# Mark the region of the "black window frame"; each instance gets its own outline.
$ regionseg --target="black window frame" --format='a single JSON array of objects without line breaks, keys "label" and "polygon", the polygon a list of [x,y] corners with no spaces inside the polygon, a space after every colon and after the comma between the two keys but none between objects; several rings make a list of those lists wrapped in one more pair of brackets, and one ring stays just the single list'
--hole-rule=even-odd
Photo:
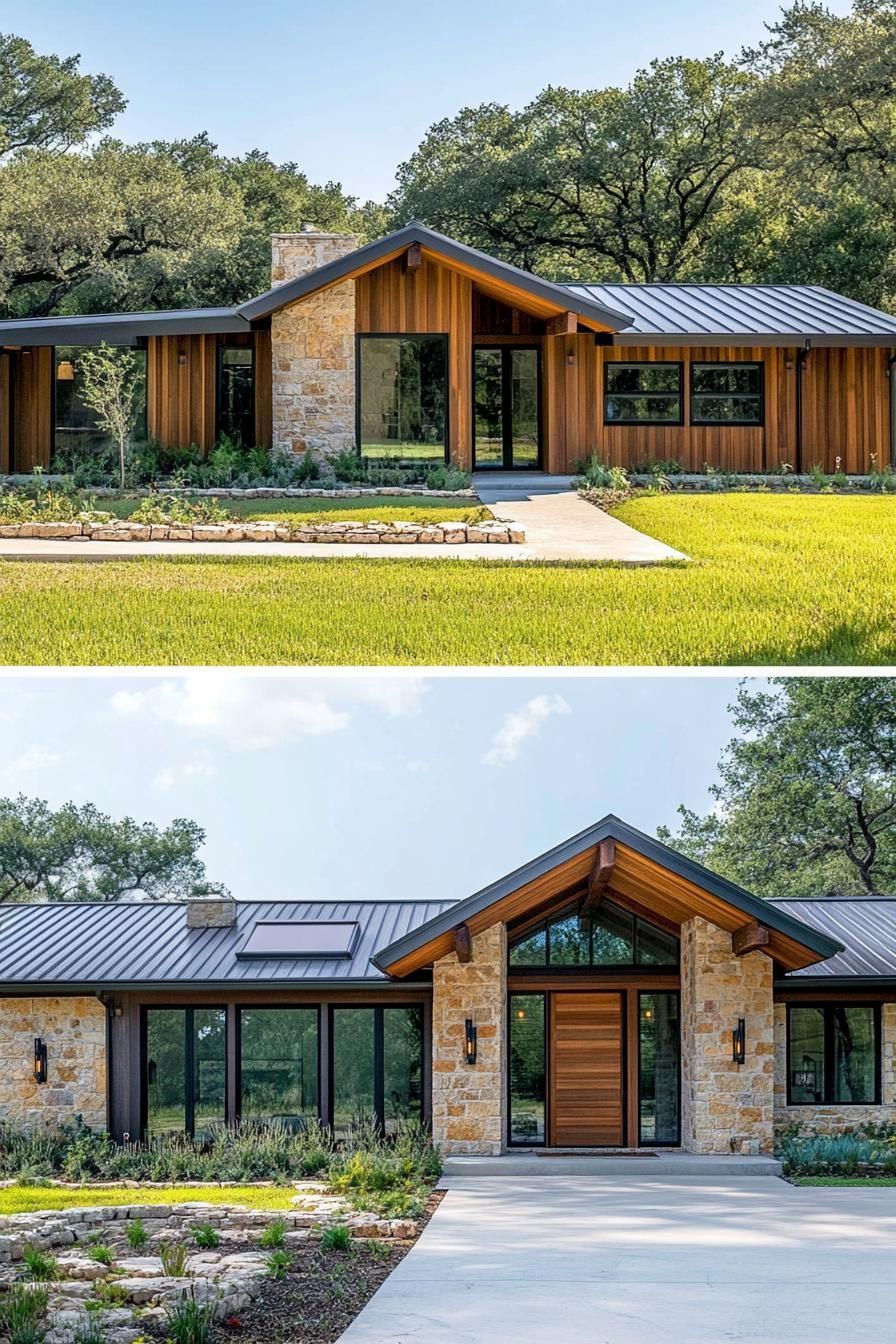
[{"label": "black window frame", "polygon": [[154,1011],[180,1011],[184,1013],[184,1134],[191,1139],[195,1136],[195,1090],[186,1086],[188,1077],[192,1082],[195,1076],[195,1046],[194,1015],[196,1011],[216,1011],[224,1014],[224,1089],[223,1124],[227,1126],[229,1110],[228,1106],[230,1042],[230,1026],[227,1002],[191,1004],[165,1002],[141,1005],[140,1022],[141,1132],[145,1140],[148,1127],[149,1082],[148,1077],[148,1014]]},{"label": "black window frame", "polygon": [[[649,988],[639,986],[635,991],[636,999],[637,1043],[636,1076],[634,1081],[637,1097],[637,1146],[649,1148],[667,1147],[672,1148],[680,1147],[682,1130],[682,1047],[681,1014],[681,989]],[[641,1071],[642,1067],[641,1050],[641,999],[646,995],[656,996],[662,994],[676,997],[678,1008],[678,1059],[676,1137],[671,1140],[652,1140],[645,1142],[642,1135],[641,1099]]]},{"label": "black window frame", "polygon": [[[878,1106],[882,1104],[882,1072],[881,1003],[841,1000],[790,1000],[786,1006],[786,1069],[787,1079],[786,1094],[788,1107],[809,1107],[816,1106],[857,1107]],[[874,1030],[874,1099],[857,1101],[833,1100],[834,1068],[834,1043],[833,1012],[846,1008],[867,1008],[871,1010]],[[791,1087],[792,1062],[791,1039],[791,1017],[792,1009],[816,1009],[823,1014],[824,1094],[822,1101],[793,1101]]]},{"label": "black window frame", "polygon": [[[550,1127],[550,1081],[551,1059],[550,1006],[551,991],[547,989],[518,989],[511,986],[507,989],[506,1002],[507,1006],[506,1059],[506,1143],[508,1148],[545,1148],[549,1147]],[[544,1125],[544,1137],[541,1141],[516,1139],[513,1135],[512,1124],[512,1031],[511,1026],[514,997],[530,997],[534,995],[540,996],[543,1005],[544,1065],[545,1070]]]},{"label": "black window frame", "polygon": [[[737,428],[765,428],[765,366],[763,361],[749,360],[737,360],[715,361],[700,360],[689,362],[689,422],[692,426],[716,428],[732,427]],[[759,393],[722,394],[694,393],[695,370],[703,368],[725,368],[728,367],[742,367],[757,368],[759,376]],[[709,419],[695,414],[696,398],[713,396],[723,400],[746,396],[752,397],[758,395],[758,420],[730,419],[723,420]]]},{"label": "black window frame", "polygon": [[[511,960],[513,932],[508,931],[507,961],[509,974],[590,975],[630,975],[634,972],[658,975],[680,973],[681,959],[681,938],[661,926],[615,902],[609,902],[631,916],[633,922],[632,961],[623,963],[602,963],[593,961],[594,937],[593,921],[599,914],[599,910],[589,917],[588,946],[589,960],[576,964],[550,963],[550,925],[560,920],[575,917],[578,913],[578,905],[563,908],[546,916],[522,932],[519,941],[523,942],[537,933],[545,932],[545,963],[524,963]],[[673,962],[638,962],[639,928],[643,923],[676,940],[678,945],[678,958]]]},{"label": "black window frame", "polygon": [[328,1030],[327,1034],[328,1064],[328,1106],[329,1126],[335,1133],[335,1041],[334,1018],[337,1011],[346,1009],[372,1011],[374,1015],[374,1070],[373,1077],[374,1121],[381,1136],[386,1133],[385,1122],[384,1013],[390,1009],[415,1010],[420,1014],[420,1069],[421,1087],[420,1110],[418,1119],[421,1126],[425,1124],[426,1102],[426,1084],[425,1073],[427,1065],[426,1036],[426,1018],[423,1004],[418,1002],[378,1004],[364,1003],[337,1002],[328,1004]]},{"label": "black window frame", "polygon": [[[472,381],[471,402],[473,469],[485,472],[516,471],[543,471],[544,443],[544,408],[543,347],[541,343],[524,339],[496,342],[487,338],[477,338],[474,342],[472,353]],[[478,466],[476,460],[476,404],[475,397],[476,375],[476,356],[479,351],[500,351],[502,356],[501,377],[502,389],[502,462],[500,466]],[[513,430],[512,415],[507,413],[511,408],[512,354],[520,350],[534,350],[536,354],[537,410],[537,454],[535,462],[527,466],[513,466]]]},{"label": "black window frame", "polygon": [[234,1067],[234,1111],[238,1120],[242,1119],[243,1088],[242,1083],[242,1014],[247,1011],[279,1011],[300,1009],[314,1011],[316,1020],[317,1090],[317,1121],[321,1123],[323,1118],[322,1103],[323,1071],[322,1066],[321,1031],[322,1005],[318,1003],[279,1003],[277,1004],[236,1002],[234,1032],[235,1038]]},{"label": "black window frame", "polygon": [[[684,425],[684,362],[680,360],[610,360],[604,362],[602,409],[603,426],[611,428],[615,427],[636,428],[648,426],[680,427]],[[669,398],[677,394],[670,392],[644,393],[612,393],[608,386],[610,369],[621,367],[639,368],[660,367],[678,368],[678,416],[674,419],[624,419],[607,417],[607,400],[610,395],[655,398],[664,397]]]},{"label": "black window frame", "polygon": [[227,349],[249,350],[251,357],[252,415],[252,443],[242,442],[242,448],[249,449],[256,446],[257,402],[257,360],[254,332],[247,340],[235,340],[226,336],[219,337],[216,350],[215,381],[215,443],[220,440],[222,433],[221,417],[222,413],[222,382],[223,352]]},{"label": "black window frame", "polygon": [[[376,463],[378,459],[365,458],[361,438],[361,379],[362,375],[361,360],[362,341],[371,340],[414,341],[435,340],[441,341],[444,352],[445,376],[444,400],[445,412],[445,439],[443,463],[450,466],[451,458],[451,404],[450,373],[450,335],[445,332],[357,332],[355,338],[355,453],[361,459]],[[418,459],[422,462],[437,465],[439,460],[434,457],[430,459]],[[399,460],[413,460],[396,452],[395,457]]]}]

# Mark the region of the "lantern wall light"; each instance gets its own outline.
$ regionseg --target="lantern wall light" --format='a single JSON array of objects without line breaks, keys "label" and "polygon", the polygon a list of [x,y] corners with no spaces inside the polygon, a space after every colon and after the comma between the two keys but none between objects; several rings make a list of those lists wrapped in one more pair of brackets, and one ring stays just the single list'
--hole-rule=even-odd
[{"label": "lantern wall light", "polygon": [[40,1037],[35,1037],[34,1042],[34,1058],[33,1071],[35,1082],[39,1084],[47,1083],[48,1071],[48,1056],[47,1047]]},{"label": "lantern wall light", "polygon": [[739,1018],[736,1028],[732,1031],[732,1057],[733,1061],[736,1065],[741,1066],[745,1063],[745,1018]]},{"label": "lantern wall light", "polygon": [[465,1036],[464,1057],[467,1064],[472,1065],[476,1063],[477,1055],[477,1030],[471,1018],[465,1019]]}]

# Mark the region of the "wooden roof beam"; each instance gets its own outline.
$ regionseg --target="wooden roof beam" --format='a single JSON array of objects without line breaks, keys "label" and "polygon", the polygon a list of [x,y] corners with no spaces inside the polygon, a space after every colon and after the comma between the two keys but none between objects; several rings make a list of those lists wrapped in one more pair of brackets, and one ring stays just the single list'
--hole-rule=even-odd
[{"label": "wooden roof beam", "polygon": [[768,948],[770,940],[770,933],[769,928],[757,921],[736,928],[732,934],[732,947],[736,956],[741,957],[751,952]]},{"label": "wooden roof beam", "polygon": [[597,909],[608,888],[615,868],[616,856],[615,840],[609,838],[601,841],[597,853],[580,913],[580,918],[584,918]]},{"label": "wooden roof beam", "polygon": [[573,335],[577,333],[579,319],[575,313],[568,311],[546,320],[546,333],[551,336],[560,335]]},{"label": "wooden roof beam", "polygon": [[468,924],[463,923],[454,929],[454,950],[460,963],[465,964],[471,962],[473,958],[472,937]]},{"label": "wooden roof beam", "polygon": [[406,271],[415,271],[421,267],[423,258],[421,245],[418,243],[413,243],[408,248],[404,257]]}]

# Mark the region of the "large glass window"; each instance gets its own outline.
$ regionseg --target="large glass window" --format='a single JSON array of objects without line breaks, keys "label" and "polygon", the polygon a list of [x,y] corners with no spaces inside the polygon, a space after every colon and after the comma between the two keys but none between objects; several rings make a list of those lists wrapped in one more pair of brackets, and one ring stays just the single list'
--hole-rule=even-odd
[{"label": "large glass window", "polygon": [[679,997],[677,993],[652,991],[639,993],[639,1143],[676,1145],[679,1141],[680,1087],[680,1068]]},{"label": "large glass window", "polygon": [[374,1123],[386,1133],[393,1132],[403,1119],[422,1119],[422,1066],[423,1028],[422,1009],[416,1005],[405,1007],[341,1007],[332,1009],[332,1123],[336,1134],[343,1134],[351,1125],[363,1122]]},{"label": "large glass window", "polygon": [[762,374],[763,370],[761,363],[695,363],[691,363],[691,423],[698,425],[724,424],[756,426],[763,424]]},{"label": "large glass window", "polygon": [[218,349],[217,438],[225,436],[248,448],[255,444],[255,391],[254,348],[250,345],[236,345],[221,343]]},{"label": "large glass window", "polygon": [[682,424],[682,367],[680,363],[633,363],[607,362],[605,366],[604,417],[606,424]]},{"label": "large glass window", "polygon": [[299,1130],[318,1118],[318,1011],[314,1007],[252,1008],[240,1009],[240,1073],[241,1119],[264,1123],[276,1122],[292,1130]]},{"label": "large glass window", "polygon": [[393,458],[439,462],[447,460],[447,335],[359,337],[357,388],[359,447],[362,456],[374,459]]},{"label": "large glass window", "polygon": [[[62,459],[60,465],[64,467],[72,467],[86,456],[106,454],[111,446],[107,432],[99,427],[97,414],[87,403],[84,396],[83,347],[56,346],[54,362],[54,453]],[[138,395],[133,431],[134,439],[144,439],[146,434],[145,351],[135,351],[143,366],[142,382]]]},{"label": "large glass window", "polygon": [[200,1138],[208,1135],[212,1128],[225,1122],[226,1018],[224,1008],[151,1008],[146,1010],[145,1031],[146,1132],[148,1137],[169,1133],[186,1133]]},{"label": "large glass window", "polygon": [[609,900],[603,900],[594,915],[583,919],[574,907],[509,939],[509,964],[515,967],[607,967],[641,966],[677,968],[679,961],[679,938]]},{"label": "large glass window", "polygon": [[876,1104],[879,1092],[879,1009],[874,1005],[792,1005],[788,1005],[788,1104]]},{"label": "large glass window", "polygon": [[545,1025],[545,994],[520,994],[510,995],[510,1143],[529,1145],[543,1145],[545,1141],[545,1098],[546,1086]]}]

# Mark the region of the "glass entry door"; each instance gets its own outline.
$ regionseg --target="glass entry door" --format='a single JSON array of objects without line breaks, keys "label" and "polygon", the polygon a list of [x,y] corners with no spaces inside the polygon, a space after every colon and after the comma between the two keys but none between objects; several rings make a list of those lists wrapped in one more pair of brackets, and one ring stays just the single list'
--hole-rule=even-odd
[{"label": "glass entry door", "polygon": [[531,346],[478,346],[474,350],[474,467],[478,470],[516,470],[540,468],[541,383],[540,376],[540,348]]}]

